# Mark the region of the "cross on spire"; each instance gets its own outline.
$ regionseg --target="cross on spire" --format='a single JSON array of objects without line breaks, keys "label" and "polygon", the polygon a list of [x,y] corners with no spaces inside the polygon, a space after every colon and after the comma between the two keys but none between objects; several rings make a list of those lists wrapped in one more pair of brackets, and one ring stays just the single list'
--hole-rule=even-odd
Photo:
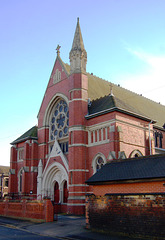
[{"label": "cross on spire", "polygon": [[61,46],[58,44],[56,49],[57,51],[57,55],[59,55]]}]

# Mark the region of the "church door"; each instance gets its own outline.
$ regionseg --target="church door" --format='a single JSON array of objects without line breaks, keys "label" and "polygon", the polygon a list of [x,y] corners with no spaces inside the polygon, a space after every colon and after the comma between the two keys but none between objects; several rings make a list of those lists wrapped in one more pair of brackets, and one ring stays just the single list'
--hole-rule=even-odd
[{"label": "church door", "polygon": [[59,186],[58,182],[56,182],[54,188],[54,203],[59,203]]}]

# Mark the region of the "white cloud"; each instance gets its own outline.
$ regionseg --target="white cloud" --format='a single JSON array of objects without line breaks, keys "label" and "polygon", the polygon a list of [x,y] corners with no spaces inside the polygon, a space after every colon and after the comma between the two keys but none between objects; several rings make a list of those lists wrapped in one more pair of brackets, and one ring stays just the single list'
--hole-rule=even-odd
[{"label": "white cloud", "polygon": [[141,50],[136,50],[126,47],[128,48],[126,48],[128,52],[142,61],[146,64],[148,64],[148,69],[146,73],[146,71],[135,75],[131,74],[133,75],[122,76],[120,82],[122,86],[135,92],[141,94],[146,97],[160,103],[165,105],[165,93],[164,95],[165,89],[165,56],[155,56],[151,54],[149,54]]}]

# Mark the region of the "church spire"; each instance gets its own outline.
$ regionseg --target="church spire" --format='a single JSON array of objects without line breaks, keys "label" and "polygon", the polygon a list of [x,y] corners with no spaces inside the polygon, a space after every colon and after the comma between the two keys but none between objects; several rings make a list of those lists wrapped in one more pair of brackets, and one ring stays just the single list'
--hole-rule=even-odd
[{"label": "church spire", "polygon": [[69,55],[70,60],[70,64],[71,74],[74,73],[86,72],[86,71],[87,53],[84,47],[84,45],[83,41],[80,27],[79,22],[79,18],[77,18],[77,24],[75,33],[73,41],[72,48]]}]

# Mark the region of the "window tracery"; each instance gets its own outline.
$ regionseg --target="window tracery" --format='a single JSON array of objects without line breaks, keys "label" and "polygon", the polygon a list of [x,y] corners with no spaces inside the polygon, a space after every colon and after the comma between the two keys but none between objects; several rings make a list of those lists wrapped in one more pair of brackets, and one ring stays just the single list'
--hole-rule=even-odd
[{"label": "window tracery", "polygon": [[101,169],[104,164],[104,161],[102,157],[98,157],[100,158],[97,158],[96,163],[96,172],[97,172]]},{"label": "window tracery", "polygon": [[99,171],[107,161],[106,160],[105,156],[101,153],[97,153],[92,162],[93,173],[95,173]]},{"label": "window tracery", "polygon": [[162,132],[155,131],[154,133],[155,139],[155,147],[163,148],[162,147],[162,142],[163,136]]},{"label": "window tracery", "polygon": [[69,111],[67,103],[63,100],[61,99],[56,103],[51,115],[50,122],[50,140],[55,140],[56,136],[59,140],[60,139],[64,137],[68,136],[69,120]]}]

